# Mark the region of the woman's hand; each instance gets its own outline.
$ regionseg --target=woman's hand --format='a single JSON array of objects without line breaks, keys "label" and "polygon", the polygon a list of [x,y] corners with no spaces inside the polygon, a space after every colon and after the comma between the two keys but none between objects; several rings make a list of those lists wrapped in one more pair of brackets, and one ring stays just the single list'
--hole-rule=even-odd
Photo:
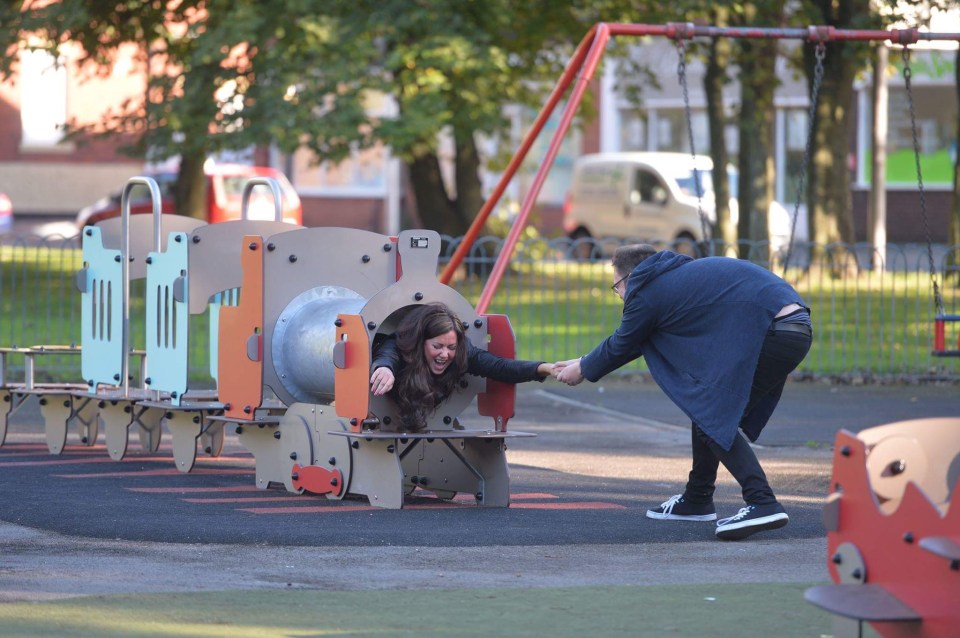
[{"label": "woman's hand", "polygon": [[538,376],[544,378],[548,376],[556,376],[555,364],[543,362],[538,365],[537,372]]},{"label": "woman's hand", "polygon": [[376,396],[381,396],[387,393],[394,387],[395,377],[391,369],[384,367],[378,367],[373,373],[370,380],[371,388],[372,393]]}]

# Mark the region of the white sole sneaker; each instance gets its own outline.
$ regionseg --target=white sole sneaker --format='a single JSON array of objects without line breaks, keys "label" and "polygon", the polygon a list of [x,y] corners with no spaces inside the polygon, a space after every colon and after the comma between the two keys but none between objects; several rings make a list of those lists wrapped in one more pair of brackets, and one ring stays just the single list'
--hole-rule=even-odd
[{"label": "white sole sneaker", "polygon": [[720,540],[741,540],[759,532],[781,528],[787,525],[789,518],[786,513],[781,512],[766,516],[726,523],[724,519],[719,522],[715,533]]},{"label": "white sole sneaker", "polygon": [[651,519],[662,520],[691,521],[697,522],[706,521],[713,521],[717,518],[716,513],[699,515],[680,515],[669,513],[664,513],[653,510],[647,510],[646,517]]}]

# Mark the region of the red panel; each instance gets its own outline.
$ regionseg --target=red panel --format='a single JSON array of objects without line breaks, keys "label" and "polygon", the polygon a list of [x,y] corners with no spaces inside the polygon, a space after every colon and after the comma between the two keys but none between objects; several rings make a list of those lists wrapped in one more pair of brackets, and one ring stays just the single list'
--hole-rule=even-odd
[{"label": "red panel", "polygon": [[864,441],[842,429],[836,437],[831,488],[839,497],[838,530],[828,534],[828,567],[834,582],[841,581],[837,566],[830,559],[842,543],[851,543],[857,547],[866,567],[866,583],[881,587],[921,615],[923,619],[920,623],[872,622],[873,628],[885,638],[954,638],[960,625],[960,571],[953,567],[950,560],[920,547],[920,541],[926,538],[946,537],[960,542],[960,484],[954,489],[952,499],[944,515],[913,482],[908,483],[898,508],[889,514],[883,513],[871,488],[866,464],[867,450]]},{"label": "red panel", "polygon": [[[516,385],[487,379],[487,391],[478,395],[478,413],[484,416],[490,416],[494,418],[496,430],[507,431],[507,421],[515,415]],[[515,336],[508,317],[504,315],[485,315],[488,327],[488,334],[490,338],[487,351],[503,358],[514,359],[516,354]]]},{"label": "red panel", "polygon": [[332,470],[319,466],[312,465],[308,466],[302,466],[294,464],[291,470],[293,478],[291,483],[295,489],[302,489],[315,494],[332,494],[338,496],[343,492],[343,476],[339,470]]}]

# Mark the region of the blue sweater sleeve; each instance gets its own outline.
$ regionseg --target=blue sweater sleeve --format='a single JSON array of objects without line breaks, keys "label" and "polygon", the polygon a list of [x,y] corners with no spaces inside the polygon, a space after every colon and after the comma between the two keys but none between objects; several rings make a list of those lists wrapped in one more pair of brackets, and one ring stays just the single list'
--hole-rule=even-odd
[{"label": "blue sweater sleeve", "polygon": [[643,356],[643,346],[656,326],[653,314],[645,308],[639,294],[634,294],[624,307],[624,313],[619,326],[612,334],[581,359],[581,372],[587,380],[594,382],[627,363]]},{"label": "blue sweater sleeve", "polygon": [[400,357],[396,342],[395,335],[391,335],[377,343],[375,343],[373,351],[373,359],[371,363],[371,372],[381,367],[386,367],[396,374],[398,370],[400,361]]}]

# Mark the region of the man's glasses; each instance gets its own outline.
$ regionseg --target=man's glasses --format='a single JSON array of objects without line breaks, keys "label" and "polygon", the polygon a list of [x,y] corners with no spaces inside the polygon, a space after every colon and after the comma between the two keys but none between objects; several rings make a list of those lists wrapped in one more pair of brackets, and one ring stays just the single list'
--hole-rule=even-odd
[{"label": "man's glasses", "polygon": [[618,296],[622,296],[618,289],[621,283],[622,283],[629,277],[629,273],[617,281],[611,286],[611,290],[615,292]]}]

